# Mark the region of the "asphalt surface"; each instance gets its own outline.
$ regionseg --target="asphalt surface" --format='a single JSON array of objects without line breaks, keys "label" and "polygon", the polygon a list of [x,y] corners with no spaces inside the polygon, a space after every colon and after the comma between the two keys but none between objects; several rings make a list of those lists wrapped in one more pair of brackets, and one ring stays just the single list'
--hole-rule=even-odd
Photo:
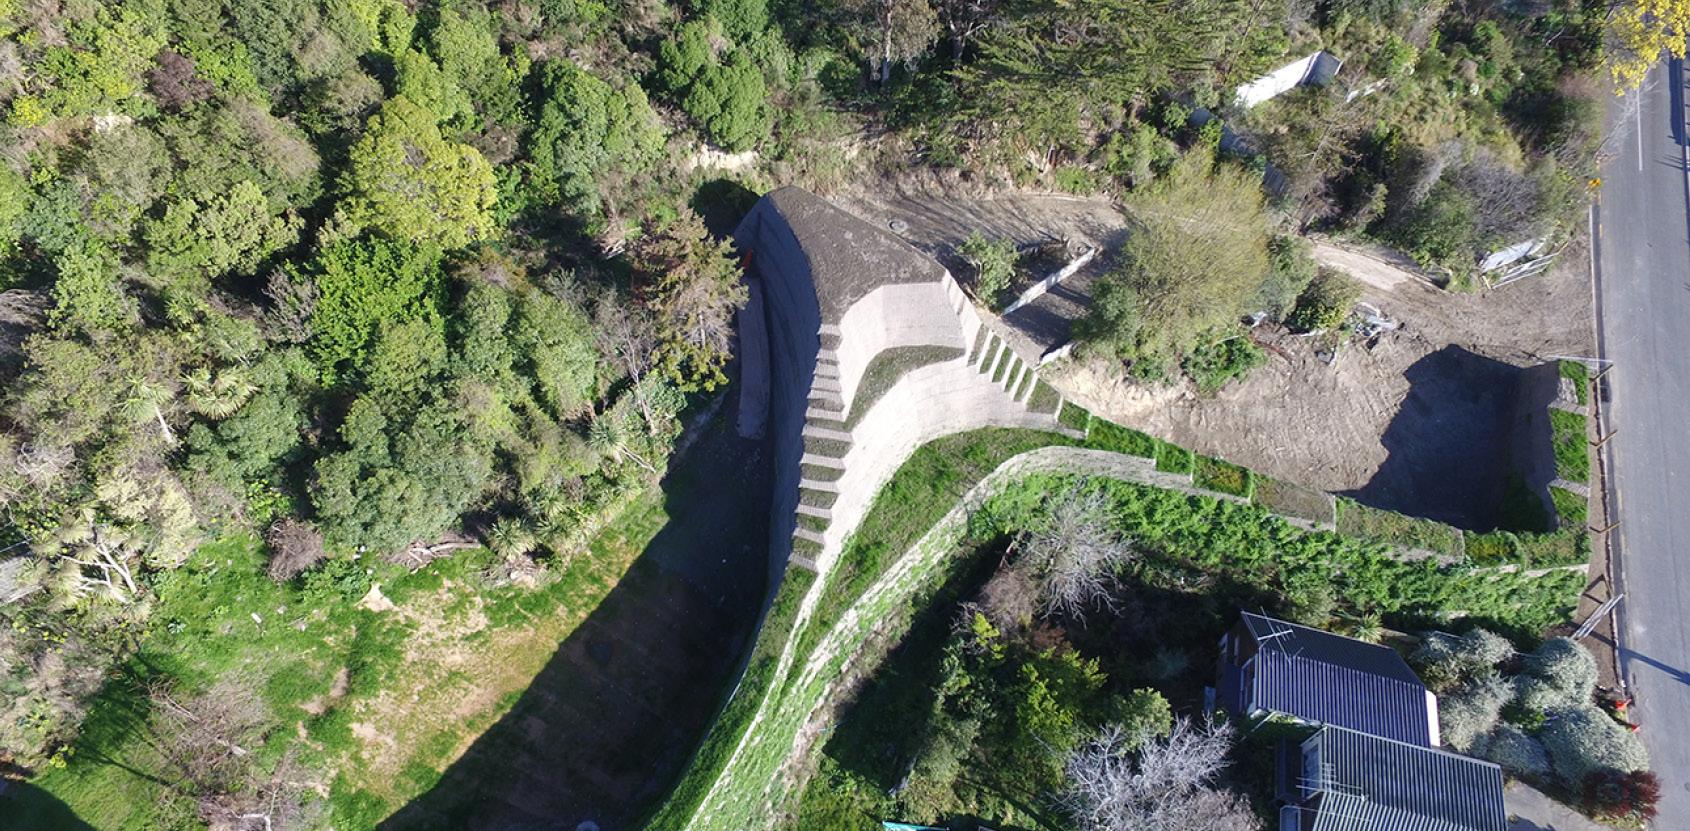
[{"label": "asphalt surface", "polygon": [[1617,99],[1610,107],[1610,157],[1603,167],[1599,204],[1595,212],[1599,342],[1614,365],[1608,377],[1606,427],[1617,431],[1610,443],[1623,589],[1621,661],[1637,699],[1637,716],[1664,794],[1654,829],[1690,829],[1690,570],[1690,493],[1677,481],[1681,472],[1690,483],[1690,244],[1690,182],[1686,175],[1684,74],[1680,63],[1658,65],[1648,78],[1636,109]]}]

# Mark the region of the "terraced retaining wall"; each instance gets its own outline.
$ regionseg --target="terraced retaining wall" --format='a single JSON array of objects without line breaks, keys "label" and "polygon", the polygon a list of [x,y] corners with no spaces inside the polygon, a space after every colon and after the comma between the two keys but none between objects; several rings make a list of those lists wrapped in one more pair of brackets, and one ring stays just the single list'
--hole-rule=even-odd
[{"label": "terraced retaining wall", "polygon": [[[743,421],[774,431],[777,464],[770,564],[772,578],[790,563],[825,574],[880,488],[917,447],[943,435],[988,426],[1060,429],[1054,416],[1062,400],[1038,381],[1032,366],[986,326],[961,288],[943,267],[897,238],[800,189],[787,187],[770,193],[757,203],[734,234],[746,254],[762,320],[750,319],[744,329],[761,329],[743,340],[743,349],[768,351],[745,357],[746,372],[767,372],[766,379],[748,377],[742,402]],[[902,368],[893,379],[867,377],[878,356],[915,349],[938,350],[939,358]]]}]

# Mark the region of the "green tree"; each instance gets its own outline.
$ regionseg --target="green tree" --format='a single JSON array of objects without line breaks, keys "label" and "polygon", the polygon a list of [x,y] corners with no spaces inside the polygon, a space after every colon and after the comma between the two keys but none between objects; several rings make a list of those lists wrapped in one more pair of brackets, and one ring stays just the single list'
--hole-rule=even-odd
[{"label": "green tree", "polygon": [[364,397],[353,403],[340,432],[347,449],[320,458],[310,498],[330,547],[345,549],[362,547],[379,552],[398,550],[413,541],[433,538],[453,524],[485,487],[492,473],[491,448],[475,440],[449,408],[435,403],[407,416],[386,413],[373,400]]},{"label": "green tree", "polygon": [[469,129],[476,115],[469,96],[429,55],[411,48],[395,60],[396,79],[395,88],[397,94],[434,114],[436,120],[459,130]]},{"label": "green tree", "polygon": [[724,148],[735,151],[751,148],[768,135],[772,124],[772,114],[767,102],[768,90],[761,71],[742,48],[727,51],[725,62],[717,56],[711,44],[713,29],[708,21],[692,21],[682,26],[676,38],[660,45],[657,83],[704,131],[707,137]]},{"label": "green tree", "polygon": [[1146,103],[1161,92],[1188,86],[1209,70],[1220,50],[1227,23],[1246,5],[1238,0],[1105,0],[1082,4],[1040,0],[1005,3],[998,25],[986,28],[978,38],[978,60],[955,71],[966,91],[966,114],[977,122],[1041,150],[1078,141],[1078,121],[1084,114],[1125,102]]},{"label": "green tree", "polygon": [[975,269],[976,275],[975,290],[980,299],[995,311],[1003,307],[1004,295],[1012,281],[1018,256],[1012,239],[989,240],[975,230],[958,246],[957,253]]},{"label": "green tree", "polygon": [[296,218],[273,216],[263,191],[253,182],[241,182],[225,193],[172,200],[160,218],[147,223],[144,233],[149,268],[157,275],[169,278],[213,279],[228,273],[250,275],[264,259],[296,241],[302,223]]},{"label": "green tree", "polygon": [[548,62],[540,68],[540,86],[544,94],[537,122],[528,139],[530,187],[543,203],[562,202],[591,215],[600,212],[600,184],[648,170],[661,155],[666,138],[661,125],[640,87],[631,84],[617,88],[566,60]]},{"label": "green tree", "polygon": [[311,263],[304,277],[316,288],[316,302],[310,317],[310,348],[324,379],[332,382],[350,370],[363,370],[369,348],[384,324],[418,319],[438,328],[441,324],[441,254],[437,247],[371,239],[337,243],[321,252]]},{"label": "green tree", "polygon": [[345,196],[335,215],[342,233],[352,235],[361,229],[371,229],[393,238],[456,248],[492,236],[497,229],[492,213],[496,196],[492,168],[474,147],[446,140],[440,133],[434,114],[403,97],[394,97],[371,119],[365,135],[350,149],[348,171],[341,184]]},{"label": "green tree", "polygon": [[[1106,344],[1124,356],[1126,343],[1132,343],[1131,357],[1162,366],[1197,345],[1207,334],[1237,318],[1256,295],[1269,270],[1266,216],[1259,175],[1229,163],[1216,164],[1210,152],[1199,148],[1186,154],[1165,177],[1127,202],[1135,220],[1119,255],[1120,265],[1100,281],[1123,285],[1137,301],[1136,315],[1119,306],[1129,295],[1113,287],[1082,330],[1095,342]],[[1126,328],[1136,326],[1129,341]]]},{"label": "green tree", "polygon": [[748,290],[742,282],[728,242],[713,240],[697,213],[687,210],[662,229],[652,228],[630,246],[630,261],[644,287],[642,298],[655,314],[659,336],[658,363],[666,375],[685,390],[710,390],[727,381],[722,369],[731,356],[733,314],[748,300]]}]

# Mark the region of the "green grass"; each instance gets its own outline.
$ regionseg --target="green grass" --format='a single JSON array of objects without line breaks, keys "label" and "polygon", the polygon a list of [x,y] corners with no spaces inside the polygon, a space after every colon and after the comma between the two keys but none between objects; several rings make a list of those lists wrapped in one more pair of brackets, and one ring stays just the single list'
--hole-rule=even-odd
[{"label": "green grass", "polygon": [[1252,498],[1254,502],[1277,514],[1325,523],[1335,522],[1335,501],[1331,495],[1321,491],[1281,481],[1259,474],[1254,474],[1255,490]]},{"label": "green grass", "polygon": [[1586,417],[1577,413],[1552,408],[1549,412],[1552,430],[1552,440],[1557,476],[1568,481],[1583,483],[1588,481],[1590,468]]},{"label": "green grass", "polygon": [[1517,534],[1507,531],[1493,531],[1480,534],[1467,534],[1464,541],[1466,555],[1473,564],[1483,566],[1494,566],[1518,562],[1520,545]]},{"label": "green grass", "polygon": [[644,827],[655,829],[680,829],[698,809],[710,788],[721,774],[775,681],[780,655],[792,631],[802,600],[816,578],[815,573],[800,567],[788,567],[760,628],[742,677],[700,745],[683,776]]},{"label": "green grass", "polygon": [[1559,376],[1573,382],[1578,404],[1582,406],[1589,406],[1590,378],[1588,367],[1583,362],[1562,360],[1558,362]]},{"label": "green grass", "polygon": [[[264,575],[265,553],[257,538],[233,535],[198,548],[181,568],[153,576],[154,610],[134,658],[119,668],[91,705],[66,767],[47,770],[33,782],[40,796],[18,800],[19,828],[54,827],[34,822],[59,802],[95,828],[196,829],[193,808],[168,787],[148,724],[149,703],[141,683],[150,678],[164,678],[186,696],[200,694],[222,679],[235,679],[257,691],[277,727],[255,757],[261,766],[271,766],[291,747],[304,767],[333,775],[329,796],[332,823],[341,828],[369,828],[429,787],[449,750],[490,726],[515,702],[523,687],[552,656],[559,641],[608,593],[627,565],[664,523],[661,495],[649,492],[601,532],[588,549],[536,587],[484,586],[480,575],[497,559],[484,548],[461,552],[414,572],[372,558],[333,560],[290,584],[276,584]],[[351,722],[375,719],[416,740],[414,747],[401,745],[392,770],[374,770],[356,761],[364,742],[352,733]],[[473,676],[407,657],[415,636],[443,649],[460,648],[483,654],[488,664]],[[452,719],[418,716],[412,708],[456,707],[465,684],[509,686],[490,709]],[[357,604],[375,582],[390,600],[411,613],[369,612]],[[495,654],[484,651],[493,632],[531,632],[532,639],[512,639]],[[343,697],[330,696],[338,672],[348,674]],[[399,687],[418,694],[397,700],[388,693]]]},{"label": "green grass", "polygon": [[886,349],[875,355],[864,370],[856,388],[843,429],[853,428],[882,396],[902,377],[912,371],[926,365],[954,359],[962,355],[962,349],[942,346],[909,346]]},{"label": "green grass", "polygon": [[1198,487],[1242,497],[1248,499],[1253,496],[1255,487],[1254,477],[1251,471],[1243,467],[1218,459],[1206,456],[1198,456],[1194,474],[1194,484]]},{"label": "green grass", "polygon": [[1042,413],[1054,413],[1062,399],[1057,391],[1041,378],[1038,378],[1033,389],[1026,400],[1027,409],[1033,412]]},{"label": "green grass", "polygon": [[1520,562],[1529,567],[1548,567],[1577,565],[1589,562],[1591,554],[1591,538],[1585,527],[1581,525],[1550,533],[1518,535]]},{"label": "green grass", "polygon": [[1102,419],[1093,418],[1084,444],[1087,448],[1106,450],[1132,456],[1154,459],[1162,442],[1146,434]]},{"label": "green grass", "polygon": [[1195,454],[1191,451],[1179,446],[1166,442],[1159,442],[1156,451],[1156,469],[1159,471],[1178,474],[1192,474],[1195,466]]},{"label": "green grass", "polygon": [[1561,527],[1582,529],[1588,524],[1588,499],[1570,491],[1556,487],[1550,487],[1550,494]]},{"label": "green grass", "polygon": [[[1088,410],[1070,401],[1063,403],[1058,416],[1058,422],[1064,426],[1082,433],[1087,433],[1093,423],[1092,417]],[[1108,423],[1098,419],[1095,423],[1100,425]]]},{"label": "green grass", "polygon": [[[1583,585],[1583,574],[1559,571],[1541,578],[1478,570],[1463,565],[1441,566],[1429,558],[1410,562],[1399,559],[1370,537],[1322,531],[1305,532],[1255,506],[1110,480],[1091,480],[1110,497],[1121,533],[1137,542],[1145,558],[1141,569],[1192,575],[1191,581],[1238,581],[1281,599],[1290,594],[1289,587],[1314,583],[1331,587],[1337,612],[1353,617],[1377,614],[1403,625],[1436,623],[1445,612],[1458,610],[1527,639],[1566,619]],[[1048,494],[1066,492],[1082,477],[1043,475],[1030,476],[1016,488],[1000,492],[977,514],[976,532],[1010,534],[1019,528],[1034,527],[1049,505]],[[1340,516],[1353,513],[1348,499]]]},{"label": "green grass", "polygon": [[940,438],[918,449],[892,477],[875,498],[866,516],[847,540],[838,562],[829,573],[821,599],[801,638],[798,654],[805,657],[844,611],[857,601],[865,590],[954,506],[959,498],[1005,460],[1034,448],[1072,443],[1060,434],[1024,429],[987,428]]},{"label": "green grass", "polygon": [[1454,558],[1462,558],[1464,551],[1463,536],[1460,530],[1432,520],[1417,518],[1368,506],[1347,498],[1339,498],[1338,503],[1337,529],[1340,534],[1361,539],[1371,540],[1407,549],[1419,549],[1432,551]]}]

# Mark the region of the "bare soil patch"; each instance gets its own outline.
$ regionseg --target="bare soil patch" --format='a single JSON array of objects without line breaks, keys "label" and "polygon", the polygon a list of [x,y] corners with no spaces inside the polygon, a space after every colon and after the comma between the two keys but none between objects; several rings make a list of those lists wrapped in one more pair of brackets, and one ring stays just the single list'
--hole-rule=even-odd
[{"label": "bare soil patch", "polygon": [[[1448,474],[1435,468],[1459,462],[1501,440],[1500,427],[1472,429],[1474,420],[1491,425],[1504,407],[1482,371],[1464,379],[1460,361],[1441,368],[1427,357],[1451,347],[1503,365],[1526,368],[1555,355],[1589,354],[1592,304],[1584,249],[1571,245],[1551,271],[1498,289],[1456,294],[1431,286],[1399,254],[1366,246],[1319,242],[1320,260],[1353,274],[1363,285],[1362,298],[1402,325],[1370,342],[1346,342],[1330,365],[1319,358],[1314,341],[1281,332],[1258,332],[1270,346],[1270,364],[1212,396],[1201,396],[1187,383],[1148,385],[1124,381],[1117,367],[1076,363],[1046,372],[1064,394],[1107,418],[1288,481],[1337,492],[1393,493],[1389,507],[1412,510],[1426,484]],[[846,208],[873,222],[901,222],[900,236],[946,262],[954,245],[972,231],[1027,241],[1050,237],[1096,241],[1113,251],[1126,231],[1127,219],[1111,200],[1044,193],[988,192],[957,184],[901,191],[851,192],[837,197]],[[1461,470],[1465,490],[1488,492],[1502,473],[1492,468]],[[1079,314],[1087,299],[1083,293],[1054,299],[1050,312],[1059,318]],[[1458,505],[1462,487],[1450,491],[1435,511]],[[1388,463],[1406,472],[1403,477],[1375,481]],[[1020,330],[1021,346],[1036,351],[1036,337]],[[1466,431],[1457,441],[1446,434],[1451,423]]]}]

